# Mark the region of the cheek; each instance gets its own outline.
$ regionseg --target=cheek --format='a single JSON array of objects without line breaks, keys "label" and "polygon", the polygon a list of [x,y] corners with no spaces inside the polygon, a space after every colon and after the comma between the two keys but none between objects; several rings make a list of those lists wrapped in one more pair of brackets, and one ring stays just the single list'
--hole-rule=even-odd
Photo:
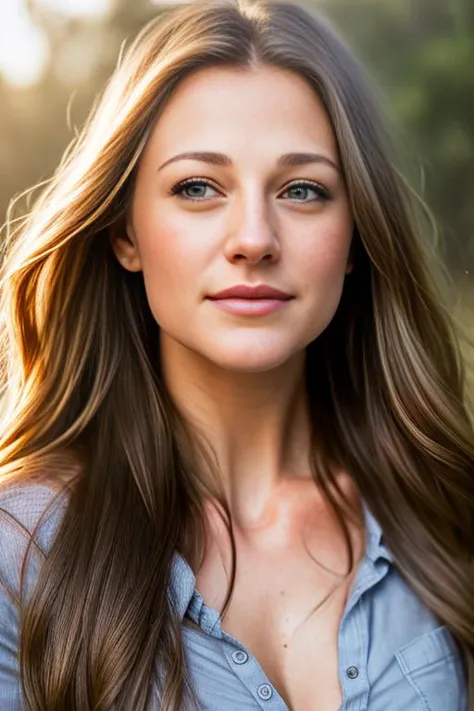
[{"label": "cheek", "polygon": [[184,225],[179,226],[167,223],[165,219],[160,219],[159,226],[148,225],[146,230],[144,224],[138,234],[145,286],[150,307],[157,322],[162,325],[171,318],[182,318],[185,314],[186,304],[190,304],[190,299],[196,299],[206,262],[205,242],[195,232],[187,231]]},{"label": "cheek", "polygon": [[327,286],[344,279],[350,247],[353,227],[351,219],[344,214],[335,219],[328,219],[321,222],[316,230],[309,230],[305,233],[301,234],[299,239],[294,241],[294,253],[300,278],[304,283],[304,287],[313,290],[318,290],[323,285]]},{"label": "cheek", "polygon": [[304,298],[305,307],[301,325],[307,339],[311,340],[322,332],[332,319],[338,307],[344,286],[352,232],[352,222],[348,219],[328,220],[328,221],[319,225],[317,230],[305,235],[295,250],[293,265],[294,270],[293,277],[298,285]]}]

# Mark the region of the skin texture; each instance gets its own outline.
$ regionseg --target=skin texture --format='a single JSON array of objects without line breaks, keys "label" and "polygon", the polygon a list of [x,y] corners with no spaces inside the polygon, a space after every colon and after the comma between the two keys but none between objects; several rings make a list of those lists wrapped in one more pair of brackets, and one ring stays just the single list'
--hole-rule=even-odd
[{"label": "skin texture", "polygon": [[[206,68],[184,79],[161,112],[141,159],[125,230],[116,230],[110,239],[117,257],[126,269],[143,272],[149,306],[161,329],[161,358],[166,385],[187,419],[203,430],[215,451],[235,520],[242,531],[278,528],[278,493],[283,480],[308,477],[309,430],[303,376],[304,348],[325,329],[337,309],[346,276],[351,268],[349,256],[353,225],[332,129],[318,97],[299,75],[269,66],[256,69]],[[280,310],[264,316],[240,316],[223,311],[205,297],[228,287],[241,284],[271,284],[294,297]],[[214,151],[227,155],[232,165],[218,165],[190,158],[171,161],[176,155],[190,151]],[[277,161],[284,153],[316,153],[322,158],[310,163],[277,167]],[[171,193],[176,183],[191,178],[205,178],[211,186],[187,185],[179,195]],[[313,181],[314,186],[300,185],[301,180]]]}]

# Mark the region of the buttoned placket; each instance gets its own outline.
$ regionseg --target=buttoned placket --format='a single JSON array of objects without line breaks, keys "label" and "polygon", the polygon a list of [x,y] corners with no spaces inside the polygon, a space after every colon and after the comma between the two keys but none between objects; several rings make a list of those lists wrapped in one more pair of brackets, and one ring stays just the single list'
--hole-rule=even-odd
[{"label": "buttoned placket", "polygon": [[389,568],[389,563],[385,560],[381,560],[375,563],[366,556],[362,561],[339,626],[338,643],[339,654],[338,669],[343,695],[340,711],[367,711],[370,688],[367,673],[370,640],[369,635],[369,625],[364,596],[368,592],[384,578]]},{"label": "buttoned placket", "polygon": [[222,650],[228,662],[230,667],[250,693],[259,707],[265,711],[288,711],[287,705],[276,689],[271,683],[256,658],[236,639],[222,630]]},{"label": "buttoned placket", "polygon": [[[366,711],[370,689],[367,676],[367,664],[369,649],[369,636],[367,615],[363,602],[363,596],[383,579],[389,568],[388,561],[381,559],[376,562],[365,556],[361,564],[340,623],[338,644],[339,650],[339,664],[338,671],[344,697],[339,711]],[[188,615],[204,632],[220,639],[220,648],[233,672],[250,693],[260,708],[269,711],[289,711],[286,703],[269,680],[257,659],[235,638],[222,630],[219,616],[216,610],[207,606],[199,592],[195,590],[188,608]]]},{"label": "buttoned placket", "polygon": [[288,711],[288,707],[276,689],[269,680],[259,662],[244,646],[240,641],[229,634],[222,629],[219,616],[216,610],[206,605],[201,594],[195,589],[187,610],[188,616],[206,633],[216,638],[220,641],[219,649],[225,656],[231,670],[250,693],[259,707],[265,711]]},{"label": "buttoned placket", "polygon": [[[365,594],[382,580],[388,571],[392,556],[382,543],[382,534],[378,524],[364,503],[367,537],[365,554],[353,583],[339,627],[338,642],[339,657],[338,662],[338,671],[343,693],[343,699],[339,711],[366,711],[370,689],[367,676],[367,666],[369,650],[369,629],[366,611],[363,603]],[[179,556],[175,556],[173,568],[179,579],[171,581],[178,612],[183,617],[186,611],[192,620],[205,632],[221,640],[220,649],[225,656],[231,669],[251,694],[260,708],[269,711],[288,711],[287,705],[267,677],[260,664],[238,640],[222,630],[218,612],[205,604],[203,598],[195,588],[195,578],[188,564]]]}]

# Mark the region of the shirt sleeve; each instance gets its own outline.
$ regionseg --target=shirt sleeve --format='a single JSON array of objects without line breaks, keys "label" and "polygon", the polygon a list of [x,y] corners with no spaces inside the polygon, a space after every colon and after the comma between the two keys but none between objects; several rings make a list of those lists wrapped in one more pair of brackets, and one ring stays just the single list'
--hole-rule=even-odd
[{"label": "shirt sleeve", "polygon": [[[0,487],[0,711],[25,711],[25,706],[21,685],[19,659],[19,645],[21,600],[26,599],[37,579],[41,563],[49,546],[58,523],[58,515],[43,515],[54,497],[54,491],[47,486],[27,484],[12,484]],[[21,576],[26,555],[24,588],[21,590]],[[35,542],[28,548],[33,533]]]},{"label": "shirt sleeve", "polygon": [[0,708],[6,711],[23,711],[24,707],[21,700],[18,654],[19,622],[19,611],[16,603],[1,582],[0,587]]}]

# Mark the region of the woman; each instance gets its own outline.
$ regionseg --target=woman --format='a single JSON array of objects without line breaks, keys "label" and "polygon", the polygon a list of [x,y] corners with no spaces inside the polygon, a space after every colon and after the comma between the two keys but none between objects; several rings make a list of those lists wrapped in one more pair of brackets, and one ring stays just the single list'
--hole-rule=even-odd
[{"label": "woman", "polygon": [[473,429],[466,410],[457,336],[446,313],[418,234],[410,192],[392,165],[374,107],[354,59],[321,19],[297,4],[207,0],[167,11],[144,29],[121,62],[86,127],[33,208],[8,242],[2,284],[6,389],[1,460],[1,509],[0,706],[9,710],[86,711],[165,709],[343,711],[473,711]]}]

